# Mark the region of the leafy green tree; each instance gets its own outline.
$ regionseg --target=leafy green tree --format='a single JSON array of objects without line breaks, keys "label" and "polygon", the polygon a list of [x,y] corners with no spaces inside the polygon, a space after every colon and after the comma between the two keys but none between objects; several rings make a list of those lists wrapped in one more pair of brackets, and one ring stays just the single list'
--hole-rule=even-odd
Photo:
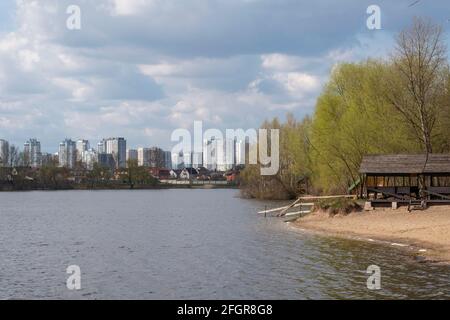
[{"label": "leafy green tree", "polygon": [[123,170],[121,176],[120,175],[121,180],[129,184],[132,189],[136,185],[141,184],[152,185],[157,184],[157,180],[149,173],[148,169],[142,166],[138,166],[137,160],[131,160],[131,159],[127,161],[127,169]]},{"label": "leafy green tree", "polygon": [[93,168],[87,175],[87,178],[92,186],[103,184],[109,182],[112,178],[112,173],[110,168],[104,167],[98,164],[99,163],[94,163]]},{"label": "leafy green tree", "polygon": [[[395,54],[387,60],[375,60],[371,59],[357,63],[343,63],[333,68],[330,78],[317,100],[315,112],[312,119],[306,118],[298,123],[290,114],[282,125],[277,119],[263,123],[262,128],[280,128],[280,170],[276,176],[260,176],[259,165],[247,165],[242,174],[242,191],[248,196],[260,198],[289,198],[303,192],[316,193],[346,193],[349,187],[360,183],[359,166],[364,155],[371,154],[439,152],[450,152],[450,75],[445,45],[443,44],[441,28],[423,20],[415,19],[411,28],[405,30],[399,35]],[[299,188],[298,181],[307,181],[306,188]]]},{"label": "leafy green tree", "polygon": [[[297,122],[292,114],[288,114],[286,123],[281,124],[277,118],[263,123],[262,128],[267,129],[280,129],[280,163],[279,169],[276,175],[268,176],[261,175],[261,168],[259,164],[246,164],[245,168],[242,172],[240,177],[241,189],[244,195],[248,197],[272,199],[289,199],[295,197],[298,193],[307,191],[302,189],[300,183],[308,179],[310,172],[309,168],[308,149],[308,141],[307,136],[310,124],[310,119],[306,118],[301,122]],[[254,145],[250,148],[258,148],[258,145]],[[269,141],[269,151],[271,141]]]},{"label": "leafy green tree", "polygon": [[40,168],[38,177],[38,181],[46,188],[56,189],[62,186],[67,185],[68,180],[71,176],[70,170],[66,168],[59,167],[55,159]]},{"label": "leafy green tree", "polygon": [[319,192],[336,193],[345,193],[350,185],[358,183],[359,179],[359,166],[363,156],[367,154],[416,152],[420,150],[420,143],[403,119],[401,114],[391,106],[385,95],[385,86],[383,81],[392,66],[382,61],[369,60],[364,62],[353,64],[343,64],[335,68],[324,91],[318,99],[312,125],[311,136],[311,154],[313,178],[313,183]]}]

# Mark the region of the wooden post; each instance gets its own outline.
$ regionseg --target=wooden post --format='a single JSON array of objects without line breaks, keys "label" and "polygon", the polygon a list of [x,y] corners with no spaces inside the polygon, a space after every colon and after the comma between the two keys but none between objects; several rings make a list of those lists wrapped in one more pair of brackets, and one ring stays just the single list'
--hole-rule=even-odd
[{"label": "wooden post", "polygon": [[361,175],[360,178],[360,198],[362,199],[364,196],[364,190],[366,182],[366,175]]},{"label": "wooden post", "polygon": [[364,206],[364,210],[367,211],[371,211],[375,208],[372,207],[372,203],[370,201],[366,201]]}]

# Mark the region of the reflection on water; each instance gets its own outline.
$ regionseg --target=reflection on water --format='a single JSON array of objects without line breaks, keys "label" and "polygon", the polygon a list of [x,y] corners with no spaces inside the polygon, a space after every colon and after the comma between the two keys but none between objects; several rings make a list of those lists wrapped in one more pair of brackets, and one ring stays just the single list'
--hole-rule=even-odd
[{"label": "reflection on water", "polygon": [[[165,190],[161,191],[80,191],[0,193],[0,299],[28,298],[113,299],[268,299],[437,298],[450,298],[450,267],[416,263],[403,251],[376,244],[311,235],[293,228],[276,218],[265,218],[255,213],[265,206],[262,202],[239,199],[236,190]],[[382,273],[382,290],[372,292],[366,288],[366,268],[372,264],[380,265]],[[73,264],[80,265],[82,274],[81,291],[69,291],[66,287],[66,267]]]}]

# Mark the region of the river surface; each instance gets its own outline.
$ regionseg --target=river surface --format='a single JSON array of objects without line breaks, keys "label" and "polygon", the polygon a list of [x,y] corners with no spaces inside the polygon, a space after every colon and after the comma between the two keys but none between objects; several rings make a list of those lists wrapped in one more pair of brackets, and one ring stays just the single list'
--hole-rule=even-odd
[{"label": "river surface", "polygon": [[[240,199],[237,190],[85,191],[31,192],[0,193],[0,299],[293,299],[316,299],[427,298],[450,299],[450,267],[416,262],[404,251],[382,245],[308,234],[289,225],[276,218],[266,218],[255,213],[266,205],[275,206],[281,204]],[[77,264],[81,270],[81,290],[68,290],[66,267]],[[366,268],[374,264],[381,268],[381,290],[368,290]]]}]

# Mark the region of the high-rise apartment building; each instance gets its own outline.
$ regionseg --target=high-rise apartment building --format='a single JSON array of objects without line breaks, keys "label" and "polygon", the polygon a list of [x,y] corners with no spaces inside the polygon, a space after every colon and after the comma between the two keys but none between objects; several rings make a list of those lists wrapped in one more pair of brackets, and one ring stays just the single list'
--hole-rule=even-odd
[{"label": "high-rise apartment building", "polygon": [[236,162],[236,139],[216,139],[214,138],[209,140],[204,141],[203,150],[203,166],[210,170],[226,171],[231,169],[235,166]]},{"label": "high-rise apartment building", "polygon": [[219,167],[218,170],[221,171],[225,171],[233,169],[236,163],[236,140],[234,139],[225,139],[224,142],[224,148],[222,153],[222,157],[218,163]]},{"label": "high-rise apartment building", "polygon": [[84,152],[90,149],[90,145],[88,140],[83,140],[81,139],[76,142],[77,157],[77,161],[82,161],[83,153]]},{"label": "high-rise apartment building", "polygon": [[83,164],[87,170],[93,170],[94,166],[98,159],[97,157],[97,153],[95,149],[89,149],[85,151],[83,151],[82,155],[81,160]]},{"label": "high-rise apartment building", "polygon": [[246,163],[246,156],[248,149],[248,142],[244,140],[237,140],[235,146],[235,161],[236,165],[245,165]]},{"label": "high-rise apartment building", "polygon": [[29,139],[24,145],[24,165],[29,166],[36,168],[41,166],[41,146],[40,142],[36,139],[32,138],[34,139]]},{"label": "high-rise apartment building", "polygon": [[129,160],[133,160],[137,161],[138,159],[138,150],[134,149],[128,149],[126,154],[126,158],[127,162],[127,164]]},{"label": "high-rise apartment building", "polygon": [[149,149],[149,167],[156,168],[162,168],[165,166],[164,157],[164,151],[161,149],[157,147],[153,147]]},{"label": "high-rise apartment building", "polygon": [[97,153],[97,161],[99,166],[105,168],[107,168],[111,170],[114,170],[116,166],[116,164],[112,154],[104,153]]},{"label": "high-rise apartment building", "polygon": [[199,152],[197,153],[192,153],[191,159],[192,167],[197,168],[203,167],[203,152]]},{"label": "high-rise apartment building", "polygon": [[[53,154],[47,153],[42,153],[41,160],[41,164],[42,166],[46,166],[53,165],[55,162],[55,158]],[[57,162],[57,159],[56,160]]]},{"label": "high-rise apartment building", "polygon": [[213,138],[209,140],[205,140],[203,146],[203,166],[209,170],[217,170],[217,161],[218,156],[217,154],[222,140],[218,140],[214,138]]},{"label": "high-rise apartment building", "polygon": [[183,154],[181,153],[171,153],[172,170],[173,169],[182,169],[184,165],[183,156]]},{"label": "high-rise apartment building", "polygon": [[172,169],[172,155],[170,151],[164,151],[164,168],[167,169]]},{"label": "high-rise apartment building", "polygon": [[126,141],[123,137],[119,137],[117,138],[110,138],[106,139],[106,153],[112,155],[115,162],[115,165],[116,169],[119,168],[125,168],[126,166]]},{"label": "high-rise apartment building", "polygon": [[98,141],[97,148],[97,153],[99,154],[106,153],[106,141],[107,140],[103,139],[99,142]]},{"label": "high-rise apartment building", "polygon": [[138,165],[148,167],[150,163],[150,149],[148,148],[138,148],[137,153],[138,151]]},{"label": "high-rise apartment building", "polygon": [[9,145],[8,141],[4,140],[5,139],[0,139],[0,167],[5,167],[9,165]]},{"label": "high-rise apartment building", "polygon": [[65,139],[64,141],[59,144],[59,150],[58,154],[59,166],[61,167],[65,167],[71,169],[75,168],[76,163],[77,155],[76,143],[70,139]]}]

